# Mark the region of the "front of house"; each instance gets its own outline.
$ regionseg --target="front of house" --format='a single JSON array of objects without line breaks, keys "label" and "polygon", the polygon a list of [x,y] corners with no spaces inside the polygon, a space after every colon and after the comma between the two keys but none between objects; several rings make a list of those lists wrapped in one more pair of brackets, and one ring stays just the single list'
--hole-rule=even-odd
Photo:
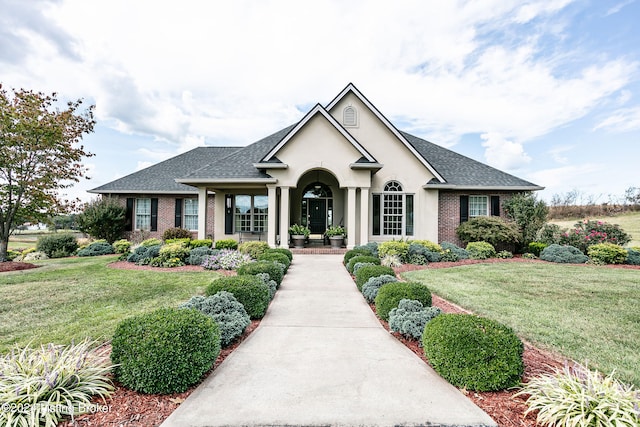
[{"label": "front of house", "polygon": [[169,227],[181,227],[190,230],[200,238],[248,240],[265,240],[272,246],[289,247],[288,227],[295,223],[308,226],[314,235],[321,235],[329,225],[342,225],[347,229],[347,248],[369,242],[406,238],[458,242],[454,228],[470,218],[483,215],[504,215],[502,204],[513,193],[543,189],[536,185],[396,129],[354,85],[350,84],[327,106],[317,104],[297,123],[245,147],[201,147],[91,190],[106,197],[117,197],[128,209],[128,232],[148,231],[150,236],[160,236]]}]

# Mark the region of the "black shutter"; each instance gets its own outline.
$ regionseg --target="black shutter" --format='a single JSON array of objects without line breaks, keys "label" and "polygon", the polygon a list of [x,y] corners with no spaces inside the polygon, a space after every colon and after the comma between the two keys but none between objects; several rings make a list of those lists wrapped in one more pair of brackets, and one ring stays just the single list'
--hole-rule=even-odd
[{"label": "black shutter", "polygon": [[158,225],[158,198],[151,198],[151,230],[149,231],[157,231]]},{"label": "black shutter", "polygon": [[372,195],[373,204],[372,221],[373,219],[372,234],[375,235],[380,235],[380,227],[381,223],[380,219],[381,203],[381,195],[377,194]]},{"label": "black shutter", "polygon": [[233,195],[229,194],[225,194],[225,234],[233,234],[233,221],[234,217],[233,210]]},{"label": "black shutter", "polygon": [[500,200],[499,196],[491,196],[491,215],[494,216],[500,216]]},{"label": "black shutter", "polygon": [[175,201],[175,227],[179,227],[178,228],[182,227],[182,213],[183,199],[181,198],[176,198]]},{"label": "black shutter", "polygon": [[133,231],[133,223],[134,207],[135,199],[133,198],[127,198],[126,201],[125,227],[125,231]]},{"label": "black shutter", "polygon": [[405,225],[406,229],[405,231],[407,236],[413,236],[414,232],[414,210],[413,195],[405,195],[406,204]]},{"label": "black shutter", "polygon": [[462,223],[468,221],[469,217],[469,196],[460,196],[460,223]]}]

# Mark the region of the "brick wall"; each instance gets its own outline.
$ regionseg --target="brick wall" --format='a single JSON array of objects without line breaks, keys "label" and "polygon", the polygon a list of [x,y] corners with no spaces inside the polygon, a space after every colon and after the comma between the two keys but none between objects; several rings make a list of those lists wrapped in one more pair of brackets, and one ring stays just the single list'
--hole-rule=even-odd
[{"label": "brick wall", "polygon": [[439,210],[438,233],[438,238],[439,242],[447,241],[460,246],[464,245],[459,239],[455,231],[460,224],[460,196],[467,195],[477,195],[496,196],[500,196],[500,217],[506,218],[503,207],[503,203],[511,197],[511,192],[463,191],[445,191],[441,190],[439,193]]},{"label": "brick wall", "polygon": [[[175,203],[176,198],[184,199],[189,198],[197,198],[197,196],[192,194],[175,195],[139,194],[120,194],[110,196],[118,201],[125,208],[127,198],[158,198],[158,224],[157,231],[152,232],[148,231],[143,232],[139,231],[135,231],[127,232],[125,237],[130,240],[137,240],[155,237],[161,239],[163,234],[166,229],[175,227]],[[215,195],[208,195],[207,208],[207,229],[205,234],[207,238],[212,238],[214,231],[214,199]],[[197,230],[192,233],[193,238],[197,238]],[[132,221],[135,227],[135,216]]]}]

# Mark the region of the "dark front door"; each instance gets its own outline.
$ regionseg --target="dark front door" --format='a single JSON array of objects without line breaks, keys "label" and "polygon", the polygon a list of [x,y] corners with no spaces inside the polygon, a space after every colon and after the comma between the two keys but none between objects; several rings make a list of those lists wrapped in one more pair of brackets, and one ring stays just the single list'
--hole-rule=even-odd
[{"label": "dark front door", "polygon": [[320,234],[325,232],[327,223],[326,199],[309,199],[309,207],[308,205],[309,213],[309,226],[311,233],[316,234]]}]

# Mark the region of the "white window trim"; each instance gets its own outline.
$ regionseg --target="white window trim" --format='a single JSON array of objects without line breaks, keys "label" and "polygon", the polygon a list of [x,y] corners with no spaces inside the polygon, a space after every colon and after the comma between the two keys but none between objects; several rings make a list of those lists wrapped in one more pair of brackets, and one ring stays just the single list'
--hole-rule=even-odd
[{"label": "white window trim", "polygon": [[[407,236],[407,196],[411,196],[414,198],[413,203],[414,208],[413,229],[415,234],[415,195],[416,194],[404,191],[404,186],[398,181],[392,180],[385,183],[382,191],[378,193],[372,193],[380,195],[380,237],[390,237],[394,238],[399,237],[403,238]],[[401,206],[402,210],[401,214],[401,234],[386,234],[384,230],[388,227],[385,227],[385,196],[401,196]],[[399,185],[400,191],[384,191],[385,188],[392,183]]]},{"label": "white window trim", "polygon": [[[469,203],[468,214],[469,218],[472,218],[484,216],[489,216],[490,214],[490,207],[489,205],[490,201],[490,197],[486,195],[469,195]],[[485,212],[484,214],[472,214],[472,198],[484,198],[485,200],[484,206]],[[474,204],[479,205],[479,202]]]},{"label": "white window trim", "polygon": [[[182,221],[184,228],[190,231],[198,231],[198,198],[187,198],[183,200],[183,205],[182,209],[183,215]],[[187,201],[195,202],[195,214],[187,214]],[[187,217],[191,217],[195,218],[195,228],[186,228],[187,222]]]},{"label": "white window trim", "polygon": [[[152,214],[151,209],[151,198],[136,198],[135,200],[134,215],[135,223],[134,227],[135,231],[147,231],[151,230],[151,218]],[[148,213],[142,214],[138,213],[139,202],[143,200],[148,202]],[[139,223],[138,218],[140,216],[148,217],[148,221],[144,221],[149,225],[145,228],[139,227]]]},{"label": "white window trim", "polygon": [[[263,233],[268,231],[268,203],[267,206],[267,211],[265,214],[256,212],[255,199],[257,197],[268,197],[267,195],[261,194],[235,194],[233,197],[234,208],[233,229],[235,233],[261,232]],[[246,196],[250,197],[251,203],[250,209],[249,213],[239,213],[235,212],[235,201],[237,196]],[[239,230],[237,226],[237,219],[239,215],[250,215],[250,221],[249,230]],[[262,230],[256,230],[256,217],[259,215],[264,215],[263,228]]]}]

